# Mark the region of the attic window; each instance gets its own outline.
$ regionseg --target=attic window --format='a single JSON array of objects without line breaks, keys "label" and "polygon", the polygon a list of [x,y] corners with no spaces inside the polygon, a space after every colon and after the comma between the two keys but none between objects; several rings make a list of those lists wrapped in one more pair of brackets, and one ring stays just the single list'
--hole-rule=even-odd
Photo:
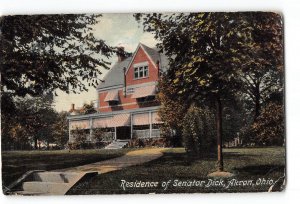
[{"label": "attic window", "polygon": [[134,67],[134,79],[136,79],[145,78],[149,76],[149,70],[148,65],[143,65],[145,66],[138,66]]}]

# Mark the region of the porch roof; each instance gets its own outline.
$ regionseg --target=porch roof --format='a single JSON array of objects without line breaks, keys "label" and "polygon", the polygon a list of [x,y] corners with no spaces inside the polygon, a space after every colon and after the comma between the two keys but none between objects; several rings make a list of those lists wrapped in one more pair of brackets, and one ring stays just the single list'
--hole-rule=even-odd
[{"label": "porch roof", "polygon": [[149,114],[148,112],[146,113],[142,113],[133,115],[133,125],[149,125],[150,123],[149,118]]},{"label": "porch roof", "polygon": [[111,122],[111,126],[114,127],[129,126],[130,124],[130,114],[117,114],[119,115],[114,115]]},{"label": "porch roof", "polygon": [[104,118],[98,118],[93,120],[93,128],[101,128],[112,127],[111,122],[113,117],[108,117]]},{"label": "porch roof", "polygon": [[158,114],[158,112],[152,112],[152,124],[159,124],[163,123],[160,118]]},{"label": "porch roof", "polygon": [[89,120],[82,120],[78,121],[71,121],[70,124],[70,128],[71,130],[80,129],[86,129],[90,128],[89,124]]}]

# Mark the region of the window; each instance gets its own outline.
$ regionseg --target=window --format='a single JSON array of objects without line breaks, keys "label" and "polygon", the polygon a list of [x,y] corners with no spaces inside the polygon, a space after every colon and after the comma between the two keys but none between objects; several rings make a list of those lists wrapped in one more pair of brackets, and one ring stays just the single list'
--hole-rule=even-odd
[{"label": "window", "polygon": [[139,68],[137,67],[135,68],[134,69],[134,77],[135,79],[139,78],[139,70],[138,72]]},{"label": "window", "polygon": [[145,66],[144,69],[144,77],[148,77],[148,66]]},{"label": "window", "polygon": [[109,101],[108,104],[109,102],[109,106],[115,106],[119,104],[119,101]]},{"label": "window", "polygon": [[134,88],[127,88],[127,92],[126,90],[127,94],[133,94],[134,92]]},{"label": "window", "polygon": [[145,78],[149,76],[149,70],[148,66],[137,66],[139,67],[135,67],[134,70],[134,79],[136,79]]}]

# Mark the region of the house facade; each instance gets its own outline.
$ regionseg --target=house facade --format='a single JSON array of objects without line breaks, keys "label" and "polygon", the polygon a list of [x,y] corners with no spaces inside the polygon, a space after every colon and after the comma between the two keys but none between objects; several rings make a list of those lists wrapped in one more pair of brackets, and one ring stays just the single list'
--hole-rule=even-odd
[{"label": "house facade", "polygon": [[160,127],[162,123],[158,115],[160,105],[156,98],[157,90],[157,85],[161,71],[166,69],[168,64],[165,56],[154,49],[140,43],[131,57],[126,57],[122,55],[118,55],[118,60],[109,71],[101,83],[97,88],[97,113],[82,115],[77,115],[73,104],[68,118],[69,124],[69,142],[75,141],[75,137],[72,131],[80,129],[86,132],[88,136],[87,141],[93,141],[94,131],[101,130],[104,141],[121,140],[128,140],[138,138],[151,138],[160,137]]}]

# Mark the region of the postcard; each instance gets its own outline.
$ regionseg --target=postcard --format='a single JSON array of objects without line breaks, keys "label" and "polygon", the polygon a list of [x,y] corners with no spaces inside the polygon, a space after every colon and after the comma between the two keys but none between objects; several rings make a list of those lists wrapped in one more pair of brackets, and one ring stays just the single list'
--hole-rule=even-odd
[{"label": "postcard", "polygon": [[158,13],[15,15],[2,16],[0,20],[1,109],[2,187],[4,195],[22,195],[26,196],[51,195],[132,194],[207,193],[273,192],[285,190],[286,181],[286,167],[284,71],[283,16],[274,12],[201,12],[195,13]]}]

